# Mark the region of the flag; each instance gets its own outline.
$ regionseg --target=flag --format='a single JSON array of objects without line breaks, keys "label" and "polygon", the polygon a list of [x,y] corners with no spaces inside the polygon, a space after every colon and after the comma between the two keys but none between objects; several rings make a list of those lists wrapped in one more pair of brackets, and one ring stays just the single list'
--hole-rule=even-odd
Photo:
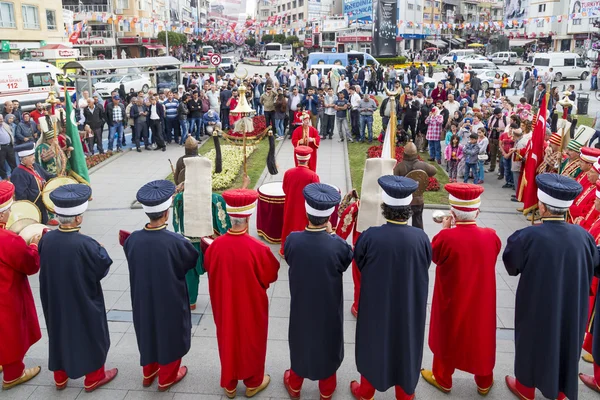
[{"label": "flag", "polygon": [[544,159],[544,146],[546,129],[547,101],[548,94],[543,99],[538,114],[536,123],[533,132],[532,137],[526,148],[526,157],[524,169],[522,173],[521,180],[517,197],[523,204],[523,214],[526,215],[536,209],[538,201],[537,194],[537,185],[535,179],[537,170],[539,166]]},{"label": "flag", "polygon": [[382,148],[381,158],[386,159],[395,159],[395,152],[396,148],[395,144],[397,119],[395,113],[395,104],[394,104],[396,100],[394,96],[389,96],[390,108],[390,118],[386,130]]},{"label": "flag", "polygon": [[71,167],[70,175],[74,177],[78,182],[89,184],[90,181],[86,161],[77,126],[74,109],[65,85],[64,90],[64,94],[66,106],[66,136],[70,138],[72,143],[73,148],[70,159]]}]

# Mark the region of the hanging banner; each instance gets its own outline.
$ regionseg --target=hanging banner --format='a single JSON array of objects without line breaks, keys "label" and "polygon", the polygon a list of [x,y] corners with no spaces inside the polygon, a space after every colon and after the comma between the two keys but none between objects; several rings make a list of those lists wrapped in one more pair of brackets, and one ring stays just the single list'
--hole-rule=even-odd
[{"label": "hanging banner", "polygon": [[376,57],[381,57],[388,56],[395,57],[397,53],[396,50],[396,34],[397,30],[396,23],[396,9],[397,5],[396,0],[375,0],[373,3],[374,10],[373,33],[373,55]]},{"label": "hanging banner", "polygon": [[572,19],[587,18],[596,18],[600,16],[600,1],[591,1],[571,0],[570,5],[570,12],[573,17]]},{"label": "hanging banner", "polygon": [[370,0],[344,0],[343,3],[343,14],[347,16],[349,19],[356,20],[371,21],[374,8],[374,3]]}]

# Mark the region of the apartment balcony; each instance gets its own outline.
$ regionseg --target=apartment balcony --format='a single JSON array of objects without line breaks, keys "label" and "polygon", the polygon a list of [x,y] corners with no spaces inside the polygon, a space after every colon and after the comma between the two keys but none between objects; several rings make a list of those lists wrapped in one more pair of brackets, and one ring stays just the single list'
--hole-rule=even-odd
[{"label": "apartment balcony", "polygon": [[64,5],[63,8],[67,10],[71,11],[75,13],[82,12],[101,12],[101,13],[110,11],[110,7],[107,5]]}]

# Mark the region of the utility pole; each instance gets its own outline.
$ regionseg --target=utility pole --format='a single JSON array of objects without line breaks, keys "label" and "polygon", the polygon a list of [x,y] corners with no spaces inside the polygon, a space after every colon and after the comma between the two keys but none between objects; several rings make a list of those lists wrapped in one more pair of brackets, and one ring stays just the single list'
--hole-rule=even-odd
[{"label": "utility pole", "polygon": [[170,53],[169,50],[169,41],[168,36],[170,29],[170,22],[169,24],[170,18],[170,12],[169,1],[165,0],[165,4],[166,22],[165,30],[166,32],[165,36],[166,52],[165,52],[168,57]]}]

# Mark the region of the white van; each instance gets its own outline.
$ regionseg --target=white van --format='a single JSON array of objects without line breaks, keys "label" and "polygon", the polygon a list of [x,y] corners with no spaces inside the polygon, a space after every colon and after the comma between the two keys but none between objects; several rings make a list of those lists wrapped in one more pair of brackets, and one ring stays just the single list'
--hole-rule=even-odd
[{"label": "white van", "polygon": [[534,53],[532,65],[535,66],[538,71],[538,76],[543,74],[551,68],[552,68],[555,75],[555,80],[559,81],[566,78],[579,79],[585,80],[589,75],[589,71],[585,64],[584,60],[577,54],[568,52],[551,52],[547,53]]},{"label": "white van", "polygon": [[452,50],[441,58],[441,63],[444,64],[449,64],[453,63],[455,53],[457,57],[457,61],[461,61],[465,56],[470,55],[475,53],[475,50],[471,49],[461,49],[459,50]]},{"label": "white van", "polygon": [[[63,79],[63,71],[56,67],[48,63],[35,61],[24,61],[0,60],[0,108],[7,101],[18,100],[22,109],[26,111],[34,109],[36,103],[45,101],[48,97],[50,90],[52,78],[56,82],[62,92],[57,95],[63,97],[63,88],[57,83]],[[69,94],[72,94],[73,89],[69,89]]]},{"label": "white van", "polygon": [[489,60],[496,64],[509,65],[509,64],[513,65],[517,63],[519,58],[517,53],[515,52],[503,51],[505,52],[497,52],[489,56]]}]

